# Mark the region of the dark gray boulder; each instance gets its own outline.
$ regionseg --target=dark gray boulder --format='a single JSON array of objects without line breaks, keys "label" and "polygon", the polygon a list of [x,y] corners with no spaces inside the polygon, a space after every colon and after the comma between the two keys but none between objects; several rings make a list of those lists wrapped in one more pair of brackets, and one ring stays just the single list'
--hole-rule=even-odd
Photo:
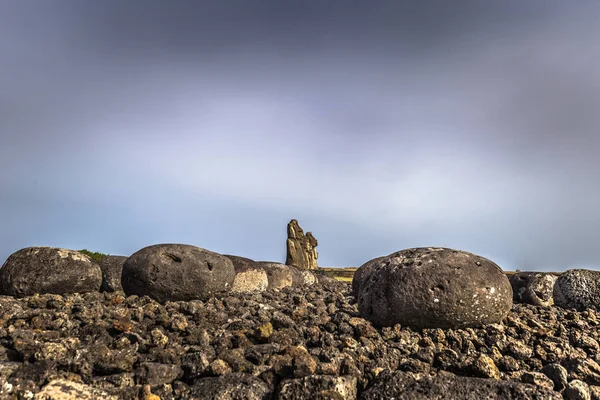
[{"label": "dark gray boulder", "polygon": [[173,301],[206,300],[231,290],[235,276],[235,271],[231,260],[224,256],[195,246],[182,244],[158,244],[143,248],[130,256],[123,265],[122,278],[122,285],[125,293],[129,295],[148,296],[160,302]]},{"label": "dark gray boulder", "polygon": [[549,307],[554,304],[553,295],[554,285],[558,276],[549,273],[531,272],[517,272],[509,277],[513,292],[513,299],[515,302],[535,305],[538,306]]},{"label": "dark gray boulder", "polygon": [[197,380],[191,388],[189,398],[194,400],[207,399],[234,400],[266,400],[271,398],[272,391],[266,383],[262,380],[249,374],[243,373],[233,373],[225,376],[202,378]]},{"label": "dark gray boulder", "polygon": [[372,270],[374,266],[385,258],[385,256],[381,256],[383,257],[378,257],[370,260],[361,265],[356,271],[353,276],[352,283],[352,294],[356,299],[360,290],[361,285],[364,280]]},{"label": "dark gray boulder", "polygon": [[17,251],[8,257],[6,261],[0,269],[0,294],[21,297],[29,296],[37,293],[42,294],[48,293],[55,294],[80,293],[100,290],[102,274],[100,267],[95,263],[88,256],[73,250],[49,247],[29,247]]},{"label": "dark gray boulder", "polygon": [[264,292],[268,287],[268,279],[266,271],[262,268],[254,261],[248,258],[231,255],[224,255],[232,261],[235,271],[235,277],[232,288],[232,292],[239,293]]},{"label": "dark gray boulder", "polygon": [[398,324],[405,325],[415,329],[428,328],[456,328],[476,327],[499,322],[506,316],[512,305],[512,290],[508,278],[496,264],[486,258],[467,252],[445,248],[413,248],[394,253],[377,263],[361,284],[358,295],[358,306],[360,314],[377,326],[383,327]]},{"label": "dark gray boulder", "polygon": [[123,265],[128,257],[124,256],[109,255],[102,258],[98,263],[102,272],[102,282],[100,291],[105,292],[123,291],[121,283],[121,278]]},{"label": "dark gray boulder", "polygon": [[457,399],[468,400],[558,400],[563,398],[560,394],[550,389],[534,385],[510,381],[502,381],[494,379],[456,376],[447,374],[415,380],[405,372],[395,371],[393,372],[384,372],[377,378],[372,386],[362,393],[360,398],[364,400],[376,400],[383,399],[426,400],[432,399],[443,400],[453,400]]},{"label": "dark gray boulder", "polygon": [[571,308],[581,310],[588,308],[600,309],[600,271],[581,269],[571,269],[561,274],[558,278],[554,286],[553,296],[555,305],[564,308]]}]

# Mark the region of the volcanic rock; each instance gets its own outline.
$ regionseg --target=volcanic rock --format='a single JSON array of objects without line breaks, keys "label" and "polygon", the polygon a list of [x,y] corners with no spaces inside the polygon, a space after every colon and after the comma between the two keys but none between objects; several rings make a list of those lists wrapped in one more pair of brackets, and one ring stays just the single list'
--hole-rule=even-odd
[{"label": "volcanic rock", "polygon": [[353,276],[352,283],[352,295],[357,298],[362,284],[365,279],[372,270],[375,265],[387,257],[383,256],[368,261],[360,266],[355,272]]},{"label": "volcanic rock", "polygon": [[355,400],[357,397],[357,382],[355,377],[349,376],[339,376],[339,377],[324,375],[312,375],[301,378],[291,379],[287,379],[281,382],[281,386],[279,394],[279,398],[284,399],[306,399],[313,398],[318,399]]},{"label": "volcanic rock", "polygon": [[91,260],[88,256],[73,250],[49,247],[28,247],[11,254],[0,269],[0,294],[21,297],[46,293],[63,294],[80,292],[99,291],[102,280],[102,273],[99,266]]},{"label": "volcanic rock", "polygon": [[394,253],[377,263],[360,286],[358,297],[358,307],[361,315],[378,326],[406,325],[415,329],[428,328],[461,328],[481,326],[500,322],[511,308],[513,295],[509,280],[500,268],[490,260],[467,252],[444,248],[413,248]]},{"label": "volcanic rock", "polygon": [[127,295],[149,296],[159,302],[174,301],[206,300],[214,296],[222,294],[231,290],[235,277],[235,270],[231,260],[224,256],[195,246],[180,244],[158,244],[143,248],[129,257],[123,265],[122,278],[122,286]]},{"label": "volcanic rock", "polygon": [[105,292],[123,291],[121,283],[122,270],[124,262],[129,258],[125,256],[116,256],[110,255],[102,258],[98,263],[102,271],[102,282],[100,291]]},{"label": "volcanic rock", "polygon": [[64,379],[55,379],[48,383],[40,392],[35,395],[35,400],[92,400],[96,399],[117,400],[118,396],[113,396],[108,393],[81,383],[74,382]]},{"label": "volcanic rock", "polygon": [[517,272],[509,277],[513,292],[513,300],[516,302],[529,304],[546,307],[552,306],[554,303],[553,297],[554,285],[557,279],[555,275],[549,273],[527,272]]},{"label": "volcanic rock", "polygon": [[286,243],[287,252],[286,259],[286,264],[294,266],[301,270],[314,270],[318,269],[317,261],[318,255],[316,248],[318,243],[310,231],[306,233],[306,236],[300,227],[297,220],[293,219],[288,225],[288,235]]},{"label": "volcanic rock", "polygon": [[298,270],[288,265],[274,262],[259,261],[255,264],[266,272],[268,280],[268,289],[271,290],[277,289],[279,290],[300,283],[304,279]]},{"label": "volcanic rock", "polygon": [[552,390],[528,384],[513,382],[505,382],[489,378],[464,377],[445,374],[416,380],[405,372],[398,371],[389,373],[385,373],[376,379],[373,385],[362,394],[361,399],[370,400],[395,398],[409,400],[426,400],[430,399],[445,400],[453,400],[457,399],[466,400],[494,399],[511,400],[559,400],[563,397]]},{"label": "volcanic rock", "polygon": [[241,293],[261,292],[267,290],[269,283],[267,273],[264,268],[262,268],[254,261],[248,258],[230,255],[224,255],[232,261],[235,271],[235,277],[232,288],[232,292]]},{"label": "volcanic rock", "polygon": [[600,309],[600,271],[581,269],[571,269],[561,274],[558,278],[554,286],[554,301],[555,305],[565,308],[573,308],[579,310],[583,310],[587,308],[591,308]]},{"label": "volcanic rock", "polygon": [[259,400],[268,400],[271,396],[271,390],[264,381],[249,374],[243,373],[234,373],[226,376],[204,378],[200,379],[192,386],[191,390],[190,399],[198,400],[203,399]]}]

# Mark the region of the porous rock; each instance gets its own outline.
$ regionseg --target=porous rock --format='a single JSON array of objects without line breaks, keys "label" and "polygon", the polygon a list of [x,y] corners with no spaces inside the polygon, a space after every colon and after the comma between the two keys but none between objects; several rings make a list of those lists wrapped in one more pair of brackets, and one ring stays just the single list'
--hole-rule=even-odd
[{"label": "porous rock", "polygon": [[293,219],[287,225],[288,235],[286,243],[286,264],[294,266],[301,270],[314,270],[318,269],[317,258],[318,260],[318,254],[316,250],[318,243],[310,231],[306,233],[306,236],[300,227],[297,220]]},{"label": "porous rock", "polygon": [[198,400],[203,399],[257,400],[266,400],[271,398],[271,390],[265,382],[258,378],[246,373],[233,373],[225,376],[202,378],[197,381],[191,388],[190,399]]},{"label": "porous rock", "polygon": [[280,385],[279,398],[286,399],[306,399],[311,398],[323,400],[327,399],[346,400],[353,400],[357,398],[357,378],[350,376],[311,375],[301,378],[283,380]]},{"label": "porous rock", "polygon": [[555,283],[553,292],[555,305],[564,308],[573,308],[579,310],[589,308],[600,309],[600,271],[581,269],[570,269],[560,275]]},{"label": "porous rock", "polygon": [[143,248],[130,256],[123,265],[122,284],[124,291],[127,295],[148,296],[160,302],[175,301],[206,300],[230,291],[235,277],[235,271],[231,260],[224,256],[195,246],[182,244],[158,244]]},{"label": "porous rock", "polygon": [[553,297],[554,285],[558,276],[549,273],[531,272],[517,272],[509,277],[513,292],[513,300],[516,302],[530,304],[538,306],[549,307],[554,304]]},{"label": "porous rock", "polygon": [[11,254],[0,269],[0,294],[18,297],[47,293],[60,294],[96,291],[100,289],[102,278],[102,273],[99,266],[91,260],[88,256],[76,251],[66,249],[49,247],[28,247]]},{"label": "porous rock", "polygon": [[559,393],[555,392],[550,389],[524,383],[500,381],[495,379],[457,376],[446,374],[416,380],[405,372],[399,371],[384,373],[376,379],[373,385],[362,394],[361,399],[368,400],[399,398],[407,400],[426,400],[430,399],[447,400],[461,399],[468,400],[492,399],[513,400],[558,400],[563,398]]},{"label": "porous rock", "polygon": [[235,277],[232,288],[232,292],[239,293],[264,292],[268,287],[268,279],[267,272],[254,261],[248,258],[231,255],[224,255],[232,261],[235,271]]},{"label": "porous rock", "polygon": [[121,278],[123,265],[128,257],[124,256],[109,255],[102,258],[98,263],[102,272],[102,282],[100,291],[105,292],[123,291],[121,283]]},{"label": "porous rock", "polygon": [[381,256],[383,257],[378,257],[370,260],[361,265],[355,272],[353,276],[352,283],[352,293],[355,298],[357,298],[361,287],[362,283],[368,275],[372,270],[374,266],[385,258],[385,256]]},{"label": "porous rock", "polygon": [[284,264],[273,262],[260,261],[255,264],[266,272],[268,280],[268,289],[271,290],[277,289],[279,290],[293,285],[303,279],[298,270],[290,268],[290,266]]},{"label": "porous rock", "polygon": [[106,392],[82,383],[73,382],[65,379],[56,379],[51,381],[36,394],[34,398],[36,400],[92,400],[96,399],[117,400],[118,396],[113,396]]},{"label": "porous rock", "polygon": [[358,307],[361,315],[378,326],[406,325],[415,329],[428,328],[461,328],[481,326],[493,323],[498,323],[506,316],[512,305],[512,289],[508,279],[499,266],[485,258],[468,252],[444,248],[412,248],[391,254],[375,265],[362,284],[358,296]]}]

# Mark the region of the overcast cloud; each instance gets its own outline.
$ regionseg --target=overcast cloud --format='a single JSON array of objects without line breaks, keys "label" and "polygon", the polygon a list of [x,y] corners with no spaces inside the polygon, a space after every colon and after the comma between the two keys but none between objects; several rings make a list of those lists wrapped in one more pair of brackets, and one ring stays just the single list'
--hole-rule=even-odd
[{"label": "overcast cloud", "polygon": [[286,225],[292,217],[317,237],[321,266],[356,266],[375,257],[413,246],[449,246],[486,256],[508,270],[556,270],[600,266],[600,132],[600,3],[593,1],[353,1],[145,1],[3,0],[0,11],[0,260],[21,248],[38,244],[127,255],[153,243],[178,242],[262,260],[284,261]]}]

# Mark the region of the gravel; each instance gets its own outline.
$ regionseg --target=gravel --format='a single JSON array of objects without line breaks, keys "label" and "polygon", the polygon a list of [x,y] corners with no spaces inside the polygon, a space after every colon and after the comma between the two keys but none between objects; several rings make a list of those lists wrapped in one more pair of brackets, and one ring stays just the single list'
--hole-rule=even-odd
[{"label": "gravel", "polygon": [[[48,294],[19,298],[0,296],[0,399],[57,398],[93,398],[100,393],[106,398],[133,399],[249,399],[305,398],[366,399],[400,396],[418,399],[421,392],[453,399],[452,393],[489,393],[490,398],[532,399],[537,398],[600,399],[599,330],[599,312],[589,309],[580,311],[515,303],[503,322],[478,329],[426,329],[417,331],[397,325],[380,329],[360,317],[349,284],[320,276],[320,283],[255,294],[231,294],[218,299],[160,303],[148,297],[126,296],[120,292],[55,295]],[[64,390],[63,397],[52,395],[57,391]]]}]

